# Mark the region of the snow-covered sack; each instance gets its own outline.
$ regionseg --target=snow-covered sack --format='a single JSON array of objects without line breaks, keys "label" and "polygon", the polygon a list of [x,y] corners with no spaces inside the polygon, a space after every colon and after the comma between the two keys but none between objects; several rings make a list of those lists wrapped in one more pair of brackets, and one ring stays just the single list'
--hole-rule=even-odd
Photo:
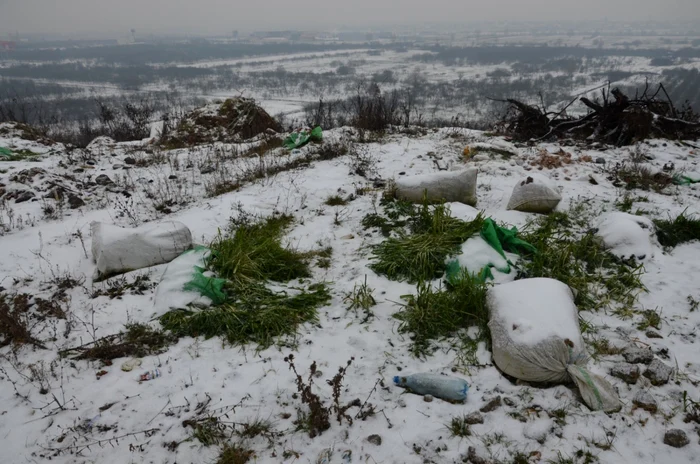
[{"label": "snow-covered sack", "polygon": [[578,313],[571,288],[557,280],[544,278],[532,278],[498,285],[489,290],[487,301],[490,315],[489,326],[491,332],[494,363],[506,374],[525,381],[541,383],[564,383],[572,380],[577,386],[585,403],[593,410],[614,411],[621,409],[619,398],[611,385],[601,377],[591,373],[585,369],[588,357],[578,324]]},{"label": "snow-covered sack", "polygon": [[655,227],[652,221],[648,218],[620,212],[613,212],[601,216],[598,222],[596,236],[605,248],[615,255],[623,259],[633,257],[640,260],[653,257],[656,243],[655,232]]},{"label": "snow-covered sack", "polygon": [[436,173],[420,175],[400,179],[396,181],[396,194],[398,198],[415,203],[421,203],[426,195],[429,202],[443,201],[450,202],[458,202],[472,206],[476,205],[477,199],[476,193],[477,179],[477,169],[470,168],[457,171],[443,171]]},{"label": "snow-covered sack", "polygon": [[515,210],[523,212],[538,213],[546,214],[554,210],[561,200],[561,195],[551,186],[546,178],[539,175],[533,174],[518,182],[514,188],[507,206],[507,210]]},{"label": "snow-covered sack", "polygon": [[163,273],[155,293],[154,304],[156,316],[160,316],[172,309],[197,308],[206,307],[212,304],[213,300],[189,285],[197,275],[197,268],[202,269],[206,267],[206,262],[211,254],[211,250],[205,247],[197,247],[185,252],[169,263]]},{"label": "snow-covered sack", "polygon": [[156,224],[152,224],[130,229],[123,228],[113,225],[96,222],[91,223],[92,247],[92,256],[97,268],[96,277],[106,277],[112,275],[170,262],[186,250],[192,247],[192,234],[188,227],[180,222],[171,221]]}]

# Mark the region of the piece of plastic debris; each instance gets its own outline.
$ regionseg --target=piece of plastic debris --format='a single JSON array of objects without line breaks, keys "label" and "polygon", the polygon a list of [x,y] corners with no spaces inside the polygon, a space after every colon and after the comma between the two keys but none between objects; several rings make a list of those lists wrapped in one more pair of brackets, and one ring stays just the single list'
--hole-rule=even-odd
[{"label": "piece of plastic debris", "polygon": [[130,359],[122,364],[121,369],[121,370],[125,372],[129,372],[133,370],[135,368],[141,366],[143,360],[139,359]]},{"label": "piece of plastic debris", "polygon": [[421,373],[408,376],[394,376],[394,383],[398,386],[409,389],[412,392],[421,395],[429,395],[449,401],[456,402],[462,402],[466,400],[469,385],[465,380],[457,377],[428,373]]},{"label": "piece of plastic debris", "polygon": [[146,373],[140,375],[139,381],[148,381],[157,378],[161,377],[161,373],[159,369],[154,369],[154,370],[146,372]]}]

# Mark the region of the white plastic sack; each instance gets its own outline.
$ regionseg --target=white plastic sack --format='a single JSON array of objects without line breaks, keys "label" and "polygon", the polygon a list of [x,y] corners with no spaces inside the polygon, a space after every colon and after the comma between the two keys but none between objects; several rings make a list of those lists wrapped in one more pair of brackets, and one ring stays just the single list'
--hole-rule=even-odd
[{"label": "white plastic sack", "polygon": [[446,171],[403,178],[396,181],[397,197],[414,203],[422,203],[425,193],[429,202],[445,201],[450,202],[457,202],[473,206],[476,205],[477,199],[476,193],[477,177],[477,169],[471,168],[458,171]]},{"label": "white plastic sack", "polygon": [[212,300],[208,297],[195,290],[186,290],[187,284],[192,281],[196,267],[206,268],[206,262],[212,251],[205,247],[198,247],[193,250],[183,253],[168,264],[162,275],[155,294],[154,303],[154,308],[157,316],[167,313],[170,309],[182,309],[194,307],[206,307],[212,305]]},{"label": "white plastic sack", "polygon": [[546,178],[536,174],[532,174],[518,182],[514,188],[507,206],[507,210],[515,210],[523,212],[537,213],[541,213],[545,214],[553,211],[562,199],[558,192],[551,186]]},{"label": "white plastic sack", "polygon": [[655,249],[655,227],[651,219],[620,212],[612,212],[602,216],[598,222],[596,235],[600,240],[605,248],[615,255],[623,259],[633,257],[640,260],[653,257]]},{"label": "white plastic sack", "polygon": [[490,314],[489,326],[492,338],[493,361],[504,373],[522,380],[540,383],[564,383],[572,380],[577,385],[585,403],[593,410],[614,411],[621,409],[621,403],[612,386],[601,377],[593,374],[585,369],[588,357],[578,324],[578,313],[571,288],[556,280],[544,278],[520,280],[495,286],[489,290],[487,301]]},{"label": "white plastic sack", "polygon": [[186,250],[192,247],[192,236],[188,227],[181,223],[172,221],[155,224],[151,224],[131,229],[127,229],[112,225],[96,222],[91,223],[92,247],[92,256],[97,268],[97,278],[102,278],[121,273],[169,262]]}]

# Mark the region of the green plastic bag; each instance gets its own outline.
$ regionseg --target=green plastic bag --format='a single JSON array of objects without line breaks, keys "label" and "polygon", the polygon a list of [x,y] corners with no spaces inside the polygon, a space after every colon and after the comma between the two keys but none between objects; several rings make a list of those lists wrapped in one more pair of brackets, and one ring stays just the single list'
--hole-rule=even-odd
[{"label": "green plastic bag", "polygon": [[0,147],[0,156],[8,157],[8,158],[13,156],[13,152],[7,148],[3,147]]},{"label": "green plastic bag", "polygon": [[283,143],[286,148],[291,149],[299,148],[305,145],[311,141],[322,141],[322,131],[321,127],[316,127],[311,131],[295,132],[291,134],[285,139]]},{"label": "green plastic bag", "polygon": [[700,178],[692,178],[688,176],[684,175],[677,175],[673,177],[673,183],[676,185],[683,185],[685,186],[697,183],[700,183]]},{"label": "green plastic bag", "polygon": [[[213,304],[223,304],[226,300],[226,295],[223,289],[227,281],[225,279],[207,276],[204,275],[206,268],[194,265],[193,270],[192,279],[183,286],[183,290],[197,292],[207,297],[212,300]],[[213,251],[203,246],[197,246],[191,249],[182,254],[198,251],[208,251],[213,254]]]},{"label": "green plastic bag", "polygon": [[[494,264],[490,264],[482,269],[478,276],[482,282],[495,279],[490,268],[496,268],[499,272],[507,274],[510,273],[513,263],[508,260],[505,254],[506,251],[520,255],[536,253],[537,249],[529,243],[517,237],[518,231],[516,227],[509,229],[499,226],[490,218],[486,218],[484,224],[480,232],[480,236],[484,240],[506,260],[508,265],[506,268],[497,268]],[[451,283],[457,279],[461,271],[461,267],[456,259],[448,263],[446,271],[446,280]]]}]

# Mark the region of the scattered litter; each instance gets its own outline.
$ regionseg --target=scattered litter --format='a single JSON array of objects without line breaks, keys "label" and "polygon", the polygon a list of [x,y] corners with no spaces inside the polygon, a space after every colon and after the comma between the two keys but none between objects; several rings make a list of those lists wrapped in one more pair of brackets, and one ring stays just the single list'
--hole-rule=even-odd
[{"label": "scattered litter", "polygon": [[606,380],[585,370],[588,358],[578,324],[578,311],[574,303],[573,293],[568,286],[554,279],[542,278],[520,280],[496,286],[489,290],[487,301],[490,313],[489,327],[491,332],[493,358],[496,365],[506,374],[526,381],[545,383],[565,383],[572,379],[579,389],[585,403],[593,410],[616,411],[621,408],[621,403],[612,386]]},{"label": "scattered litter", "polygon": [[221,304],[227,299],[223,289],[226,280],[214,277],[212,273],[206,270],[206,264],[212,253],[209,248],[202,246],[197,246],[194,248],[186,251],[168,264],[161,278],[155,293],[154,304],[157,315],[161,315],[172,309],[190,309],[194,307],[205,307],[213,304]]},{"label": "scattered litter", "polygon": [[469,386],[467,382],[460,378],[428,373],[422,373],[405,376],[396,376],[393,378],[395,385],[405,388],[418,395],[428,395],[448,401],[457,402],[465,402]]},{"label": "scattered litter", "polygon": [[317,142],[322,141],[323,136],[321,127],[317,127],[310,131],[308,130],[294,132],[289,135],[283,142],[284,146],[289,149],[294,149],[299,148],[307,144],[312,141]]},{"label": "scattered litter", "polygon": [[470,238],[462,245],[461,254],[454,258],[449,258],[446,271],[446,277],[449,283],[460,276],[462,268],[466,269],[470,274],[477,275],[483,281],[495,279],[492,269],[496,269],[500,274],[510,274],[513,262],[520,254],[533,253],[537,251],[534,246],[518,237],[518,231],[516,227],[509,229],[498,225],[490,218],[486,218],[479,236]]},{"label": "scattered litter", "polygon": [[92,255],[97,267],[97,273],[96,278],[104,278],[121,273],[170,262],[186,250],[192,247],[192,236],[190,230],[180,222],[171,221],[157,224],[153,224],[131,229],[127,229],[112,225],[96,222],[91,223],[92,243]]},{"label": "scattered litter", "polygon": [[122,363],[121,370],[125,372],[129,372],[133,370],[135,368],[140,367],[142,363],[142,359],[135,359],[137,358],[126,361],[127,362]]},{"label": "scattered litter", "polygon": [[161,377],[161,372],[158,368],[153,370],[140,375],[139,380],[140,382],[153,380],[153,379]]},{"label": "scattered litter", "polygon": [[523,212],[538,213],[546,214],[554,210],[561,200],[561,196],[550,184],[549,180],[543,176],[535,174],[531,175],[519,181],[514,188],[507,206],[507,210],[514,210]]},{"label": "scattered litter", "polygon": [[426,199],[430,202],[458,202],[472,206],[476,205],[477,199],[476,191],[477,181],[477,169],[471,168],[458,171],[442,171],[437,173],[425,174],[403,178],[396,181],[396,194],[397,198],[420,204]]}]

